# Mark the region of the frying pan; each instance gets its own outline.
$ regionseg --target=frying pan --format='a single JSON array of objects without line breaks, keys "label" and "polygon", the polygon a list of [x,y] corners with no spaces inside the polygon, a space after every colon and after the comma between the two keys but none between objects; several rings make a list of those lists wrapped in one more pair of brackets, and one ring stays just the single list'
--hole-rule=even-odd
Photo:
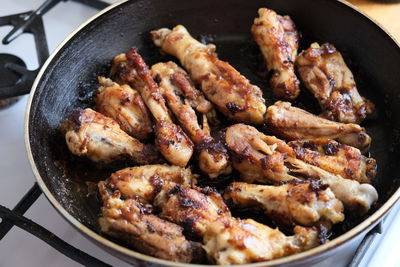
[{"label": "frying pan", "polygon": [[[28,101],[25,129],[26,147],[33,171],[42,190],[53,205],[67,220],[87,237],[113,254],[133,264],[149,266],[185,266],[179,264],[147,256],[125,247],[117,241],[105,237],[99,231],[98,223],[99,205],[94,196],[89,196],[83,181],[104,179],[119,166],[102,167],[71,156],[58,129],[61,121],[68,117],[74,108],[91,106],[91,95],[96,87],[96,76],[108,74],[110,60],[116,55],[126,51],[132,46],[136,46],[149,65],[161,60],[170,60],[169,56],[162,56],[149,39],[149,31],[162,27],[172,27],[178,24],[185,25],[196,38],[215,43],[220,58],[229,62],[254,83],[264,89],[266,99],[269,104],[274,101],[269,91],[265,77],[258,75],[262,65],[260,53],[250,36],[250,27],[259,7],[271,8],[282,14],[289,14],[302,34],[301,47],[307,47],[312,42],[331,42],[341,51],[354,73],[360,92],[376,103],[376,113],[363,124],[372,138],[371,155],[377,159],[379,172],[375,185],[380,195],[379,200],[368,215],[362,218],[351,218],[335,230],[332,241],[311,250],[284,258],[262,263],[251,264],[247,266],[274,266],[284,264],[292,266],[322,262],[336,262],[333,256],[346,253],[359,244],[367,232],[378,223],[400,197],[400,163],[400,75],[400,47],[387,33],[371,20],[344,2],[331,0],[255,0],[251,1],[233,0],[216,1],[212,0],[193,1],[181,0],[148,0],[144,1],[123,1],[105,9],[78,28],[60,45],[43,66],[35,81]],[[316,106],[314,101],[304,90],[300,99],[311,103],[305,108]]]}]

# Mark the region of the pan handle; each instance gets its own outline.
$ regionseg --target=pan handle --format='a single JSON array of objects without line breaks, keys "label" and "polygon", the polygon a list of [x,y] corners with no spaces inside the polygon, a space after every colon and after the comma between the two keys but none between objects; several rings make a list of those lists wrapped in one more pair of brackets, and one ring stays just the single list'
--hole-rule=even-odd
[{"label": "pan handle", "polygon": [[369,249],[377,235],[381,234],[382,232],[382,221],[381,221],[366,235],[357,249],[355,254],[352,260],[349,264],[348,267],[358,267],[367,251]]},{"label": "pan handle", "polygon": [[75,261],[80,263],[85,266],[96,266],[107,267],[111,266],[107,264],[70,245],[43,227],[39,225],[27,218],[1,205],[0,206],[0,217],[5,221],[13,224],[30,233],[34,235],[51,246],[57,250]]}]

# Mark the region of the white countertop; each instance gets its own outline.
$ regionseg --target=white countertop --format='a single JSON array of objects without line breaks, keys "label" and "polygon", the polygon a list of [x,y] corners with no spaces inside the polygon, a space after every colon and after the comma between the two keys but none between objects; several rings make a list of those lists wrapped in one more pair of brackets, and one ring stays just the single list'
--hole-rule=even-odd
[{"label": "white countertop", "polygon": [[[24,96],[20,101],[7,109],[0,111],[0,168],[1,172],[0,193],[0,204],[12,209],[15,205],[34,183],[35,180],[26,156],[23,134],[23,127],[25,107],[28,96]],[[32,267],[47,266],[79,266],[81,265],[71,260],[32,235],[16,227],[11,230],[0,242],[0,266],[28,266]],[[49,203],[43,194],[28,211],[25,215],[29,218],[43,226],[67,242],[92,255],[114,266],[129,266],[91,243],[64,220]],[[72,2],[62,2],[43,17],[50,50],[51,52],[70,32],[87,18],[96,13],[94,9]],[[373,247],[369,250],[360,266],[400,266],[400,254],[397,249],[400,238],[400,225],[399,204],[392,216],[394,220],[386,220],[386,224],[391,223],[390,227],[384,226],[384,233],[374,241]],[[29,70],[37,67],[33,40],[32,36],[26,35],[20,37],[10,45],[6,46],[0,44],[0,53],[6,53],[17,54],[27,63]],[[1,0],[0,16],[24,12],[37,8],[44,0]],[[9,31],[11,27],[0,27],[0,39]]]}]

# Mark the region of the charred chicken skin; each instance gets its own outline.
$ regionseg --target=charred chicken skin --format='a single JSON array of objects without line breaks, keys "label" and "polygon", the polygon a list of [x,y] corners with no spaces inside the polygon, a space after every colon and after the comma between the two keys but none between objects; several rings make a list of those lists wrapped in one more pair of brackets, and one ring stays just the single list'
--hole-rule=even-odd
[{"label": "charred chicken skin", "polygon": [[162,211],[160,216],[183,226],[186,231],[202,239],[203,243],[203,247],[214,262],[221,265],[240,264],[270,260],[299,252],[313,247],[318,245],[317,231],[311,228],[304,228],[297,225],[294,230],[295,236],[287,236],[278,230],[256,222],[250,219],[244,220],[233,218],[230,213],[221,196],[213,190],[206,189],[190,188],[177,185],[161,198],[161,201],[155,201]]},{"label": "charred chicken skin", "polygon": [[123,131],[140,140],[146,139],[152,131],[152,123],[149,112],[142,99],[139,93],[126,84],[120,85],[104,77],[98,77],[100,86],[97,91],[95,110],[117,121]]},{"label": "charred chicken skin", "polygon": [[275,96],[290,99],[296,98],[300,94],[299,82],[294,71],[294,64],[297,54],[299,35],[293,21],[291,20],[289,16],[283,16],[277,15],[275,11],[265,8],[258,9],[259,17],[255,19],[251,29],[254,38],[261,50],[266,62],[268,70],[273,72],[270,82],[271,87]]},{"label": "charred chicken skin", "polygon": [[329,139],[314,139],[312,140],[298,140],[289,142],[289,144],[293,149],[297,158],[305,162],[319,167],[331,173],[342,176],[343,178],[355,180],[361,183],[371,183],[377,173],[376,161],[372,158],[368,158],[362,155],[360,151],[353,147],[345,145]]},{"label": "charred chicken skin", "polygon": [[[153,65],[151,69],[154,77],[159,81],[159,88],[170,109],[191,139],[197,146],[199,161],[199,168],[213,179],[221,174],[227,174],[231,172],[231,168],[228,153],[222,144],[218,144],[218,142],[211,137],[206,115],[204,113],[212,111],[212,104],[205,99],[201,92],[197,91],[189,79],[185,71],[172,62],[160,63]],[[200,126],[198,120],[194,107],[195,107],[203,113],[203,125]],[[198,102],[201,105],[195,106]]]},{"label": "charred chicken skin", "polygon": [[122,130],[117,122],[89,108],[84,110],[80,109],[74,111],[70,118],[64,121],[59,129],[64,134],[67,145],[70,151],[75,155],[80,156],[84,156],[95,162],[108,163],[124,159],[129,159],[136,163],[143,164],[160,162],[161,159],[155,147],[143,144],[136,139],[130,136]]},{"label": "charred chicken skin", "polygon": [[183,131],[180,126],[173,123],[169,114],[163,97],[157,84],[153,79],[150,70],[142,58],[138,53],[136,48],[131,48],[127,53],[117,56],[113,61],[113,66],[111,71],[111,75],[118,83],[126,83],[137,89],[140,93],[144,101],[157,122],[155,126],[156,142],[162,155],[172,164],[180,166],[186,166],[193,153],[193,143]]},{"label": "charred chicken skin", "polygon": [[272,133],[289,140],[326,138],[330,139],[334,139],[341,143],[349,145],[357,148],[364,152],[370,147],[371,139],[365,131],[365,129],[356,124],[349,123],[347,124],[335,122],[316,116],[302,109],[292,106],[291,103],[278,101],[267,109],[265,121],[268,128]]},{"label": "charred chicken skin", "polygon": [[195,83],[199,85],[201,89],[209,100],[224,114],[233,120],[255,124],[263,124],[263,116],[266,110],[265,101],[262,96],[262,92],[257,86],[253,85],[235,69],[229,63],[219,60],[216,55],[214,45],[205,45],[194,39],[188,32],[185,27],[178,25],[171,30],[164,28],[151,32],[154,43],[158,46],[165,52],[178,58],[181,63],[188,72]]},{"label": "charred chicken skin", "polygon": [[302,80],[307,88],[314,94],[324,111],[323,116],[329,119],[345,123],[360,123],[365,119],[367,115],[372,113],[374,109],[374,105],[368,100],[360,96],[355,83],[353,75],[345,63],[341,54],[332,44],[326,43],[321,46],[314,42],[310,48],[300,53],[296,60],[296,67]]},{"label": "charred chicken skin", "polygon": [[[162,188],[163,184],[170,182],[179,182],[186,183],[191,182],[191,174],[189,170],[183,169],[176,166],[158,165],[151,165],[125,169],[115,173],[108,179],[99,183],[99,192],[103,201],[102,214],[99,220],[102,232],[122,240],[127,244],[137,250],[146,254],[168,260],[187,263],[200,261],[204,255],[200,243],[188,241],[183,234],[183,228],[176,224],[162,219],[152,213],[152,206],[147,202]],[[159,178],[162,175],[164,179]]]},{"label": "charred chicken skin", "polygon": [[315,181],[300,181],[292,180],[284,184],[276,186],[249,184],[241,182],[234,182],[227,188],[224,195],[225,199],[232,200],[234,204],[240,207],[252,207],[258,209],[263,209],[268,216],[279,222],[289,226],[296,224],[307,226],[312,226],[321,223],[328,227],[344,220],[343,205],[335,196],[327,186]]},{"label": "charred chicken skin", "polygon": [[256,181],[263,183],[273,183],[295,179],[300,180],[305,180],[311,178],[319,180],[323,183],[328,185],[337,198],[341,201],[346,208],[362,214],[368,211],[373,203],[377,201],[378,195],[376,190],[371,184],[360,184],[359,181],[346,179],[339,175],[328,172],[321,168],[307,163],[296,158],[296,154],[291,147],[281,140],[275,137],[265,135],[258,131],[256,128],[242,124],[237,124],[229,127],[226,131],[226,143],[228,148],[232,155],[233,167],[239,171],[243,180],[250,183]]}]

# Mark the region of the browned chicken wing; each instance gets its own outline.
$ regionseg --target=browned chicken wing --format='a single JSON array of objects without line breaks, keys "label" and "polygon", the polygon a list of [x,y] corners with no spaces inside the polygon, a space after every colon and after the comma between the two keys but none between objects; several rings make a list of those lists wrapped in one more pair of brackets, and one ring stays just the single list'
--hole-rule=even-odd
[{"label": "browned chicken wing", "polygon": [[148,204],[152,204],[155,196],[163,190],[163,187],[169,184],[180,184],[190,186],[196,184],[197,180],[197,175],[191,173],[190,169],[183,168],[176,166],[171,166],[164,164],[162,165],[147,165],[122,169],[114,173],[108,178],[107,183],[124,196],[122,197],[134,197],[139,199],[143,203]]},{"label": "browned chicken wing", "polygon": [[289,16],[283,16],[277,15],[275,11],[265,8],[258,9],[259,17],[255,19],[251,29],[251,31],[255,40],[259,46],[266,61],[268,70],[273,71],[273,75],[270,81],[271,86],[275,96],[290,99],[296,98],[300,94],[299,83],[294,71],[294,64],[297,54],[299,35],[293,21],[291,20]]},{"label": "browned chicken wing", "polygon": [[310,48],[302,52],[296,59],[296,67],[305,85],[317,99],[324,111],[323,116],[329,119],[345,123],[361,123],[367,115],[372,113],[374,109],[374,105],[368,100],[360,96],[355,83],[353,75],[345,63],[341,54],[332,44],[326,43],[321,46],[314,42]]},{"label": "browned chicken wing", "polygon": [[214,52],[216,47],[213,45],[204,45],[193,38],[188,32],[185,27],[178,25],[171,30],[164,28],[151,32],[154,43],[167,53],[177,57],[188,72],[195,83],[199,84],[202,90],[209,100],[223,113],[230,118],[238,121],[259,124],[263,124],[263,116],[266,110],[265,101],[262,96],[262,92],[257,86],[253,85],[235,69],[229,63],[219,60]]},{"label": "browned chicken wing", "polygon": [[270,260],[299,252],[313,247],[318,245],[317,231],[311,228],[295,227],[295,236],[286,236],[277,229],[273,229],[265,225],[261,224],[249,219],[244,221],[231,217],[230,213],[223,201],[221,196],[213,190],[190,188],[177,185],[168,192],[162,199],[162,201],[155,201],[162,211],[160,216],[174,222],[182,225],[186,231],[197,237],[202,237],[204,248],[208,254],[216,263],[221,265],[240,264]]},{"label": "browned chicken wing", "polygon": [[[160,63],[153,65],[151,70],[153,75],[157,81],[161,79],[161,84],[162,84],[169,88],[174,88],[175,94],[184,99],[183,101],[188,105],[200,113],[205,114],[208,120],[211,124],[216,125],[220,123],[217,118],[216,110],[214,108],[213,104],[209,102],[201,91],[197,90],[185,70],[179,67],[178,65],[171,61],[164,63]],[[160,88],[164,95],[166,91],[172,93],[169,89]],[[165,79],[167,76],[169,79]]]},{"label": "browned chicken wing", "polygon": [[[180,175],[188,176],[187,170],[176,167],[169,167],[165,165],[150,165],[122,170],[112,175],[107,181],[99,183],[99,191],[103,201],[102,214],[99,220],[101,231],[109,235],[124,241],[126,244],[143,253],[160,258],[173,261],[186,263],[199,261],[204,255],[200,243],[188,241],[183,234],[183,228],[175,224],[162,219],[152,213],[152,209],[151,205],[145,204],[140,201],[139,196],[129,193],[145,193],[149,182],[153,185],[155,190],[159,189],[161,185],[157,184],[157,181],[165,181],[158,178],[158,175],[166,174],[166,178],[173,180],[180,181],[185,178]],[[146,186],[142,191],[140,187],[141,182],[143,182],[148,179]],[[152,194],[148,190],[145,195]],[[151,173],[154,176],[148,177]]]},{"label": "browned chicken wing", "polygon": [[227,128],[225,138],[228,150],[231,151],[233,167],[239,171],[241,175],[241,178],[250,183],[256,181],[266,183],[271,183],[279,181],[294,179],[285,165],[285,158],[289,155],[294,156],[293,150],[283,141],[271,136],[267,136],[260,132],[254,127],[243,124],[236,124]]},{"label": "browned chicken wing", "polygon": [[373,203],[377,201],[378,195],[376,190],[371,184],[360,184],[358,181],[346,179],[338,175],[326,171],[314,165],[308,164],[301,160],[297,159],[294,150],[284,142],[275,137],[265,135],[258,131],[256,128],[242,124],[236,124],[228,128],[226,132],[226,140],[227,146],[232,154],[233,167],[239,171],[243,180],[250,183],[256,181],[263,183],[271,183],[296,179],[307,179],[312,178],[321,180],[325,184],[327,184],[335,195],[343,204],[347,208],[363,214],[368,211]]},{"label": "browned chicken wing", "polygon": [[266,261],[283,257],[298,253],[313,248],[319,244],[317,231],[313,228],[307,228],[299,226],[294,227],[294,236],[287,236],[277,229],[274,229],[250,219],[243,220],[237,219],[232,221],[228,226],[215,222],[210,223],[207,231],[203,238],[204,248],[208,254],[212,257],[217,264],[222,265],[242,264]]},{"label": "browned chicken wing", "polygon": [[142,164],[160,162],[160,158],[156,149],[151,145],[147,145],[143,144],[136,139],[130,136],[122,130],[117,122],[89,108],[74,111],[70,118],[64,121],[60,128],[61,132],[65,135],[66,142],[69,149],[74,155],[87,157],[94,162],[98,162],[107,163],[127,158],[136,163]]},{"label": "browned chicken wing", "polygon": [[262,208],[268,216],[280,222],[289,226],[296,224],[307,226],[312,226],[321,223],[328,227],[344,220],[343,205],[335,196],[327,186],[315,181],[302,181],[292,180],[282,185],[276,186],[249,184],[241,182],[234,182],[227,188],[224,195],[225,199],[231,199],[235,205],[242,207],[247,207]]},{"label": "browned chicken wing", "polygon": [[[116,172],[107,181],[98,183],[104,204],[100,221],[103,231],[111,235],[121,238],[141,251],[169,259],[176,257],[176,260],[187,262],[201,255],[195,242],[187,242],[182,235],[182,228],[176,228],[175,223],[183,227],[185,235],[202,241],[209,256],[218,264],[240,264],[268,260],[302,251],[318,245],[317,231],[308,228],[296,227],[294,236],[286,236],[278,230],[270,228],[251,220],[242,221],[232,217],[220,194],[210,188],[198,188],[193,186],[195,178],[189,170],[174,166],[160,165],[150,165],[126,169]],[[151,213],[151,204],[161,211],[158,218]],[[154,227],[154,232],[144,227],[145,223]],[[183,251],[183,255],[177,256],[177,251]],[[133,233],[134,235],[122,235],[126,233]]]},{"label": "browned chicken wing", "polygon": [[111,75],[116,81],[129,84],[140,92],[141,96],[157,122],[155,128],[156,138],[156,142],[162,155],[172,164],[180,166],[186,166],[193,153],[193,143],[182,130],[179,126],[173,123],[169,114],[163,97],[157,84],[152,77],[151,72],[141,56],[138,53],[136,48],[131,48],[127,53],[117,56],[113,61],[113,66],[111,71]]},{"label": "browned chicken wing", "polygon": [[362,155],[360,151],[353,147],[345,145],[329,139],[314,139],[312,140],[298,140],[289,142],[289,145],[293,148],[297,158],[305,162],[319,167],[331,173],[339,175],[345,178],[355,180],[361,183],[372,183],[372,179],[376,176],[377,170],[376,161],[372,158],[368,158]]},{"label": "browned chicken wing", "polygon": [[299,108],[294,107],[288,102],[284,102],[278,101],[267,109],[266,117],[265,121],[269,130],[275,134],[288,140],[325,138],[334,139],[342,143],[358,148],[363,152],[367,150],[371,142],[371,139],[365,131],[365,129],[356,124],[346,124],[335,122],[319,117]]},{"label": "browned chicken wing", "polygon": [[376,202],[378,198],[378,194],[375,188],[369,184],[360,184],[359,181],[346,179],[339,175],[333,174],[313,165],[308,164],[296,158],[287,158],[286,162],[291,165],[291,171],[304,177],[318,179],[323,183],[328,185],[337,198],[342,202],[345,207],[355,213],[362,214],[366,213],[370,209],[372,204]]},{"label": "browned chicken wing", "polygon": [[[204,113],[210,111],[212,106],[197,89],[193,87],[185,71],[172,62],[160,63],[153,65],[151,69],[154,77],[159,81],[159,88],[169,107],[193,142],[197,145],[197,149],[199,152],[199,167],[203,172],[208,174],[212,179],[222,174],[227,174],[231,172],[231,168],[228,154],[224,146],[212,138],[210,134],[210,129],[208,125],[206,116],[203,114],[203,125],[200,127],[193,105],[200,102],[201,106],[199,107]],[[191,99],[192,104],[187,100],[188,94]]]},{"label": "browned chicken wing", "polygon": [[115,120],[120,125],[121,129],[130,135],[140,140],[146,139],[152,131],[152,122],[148,111],[139,93],[126,84],[120,85],[104,77],[98,77],[100,86],[97,91],[95,110]]}]

